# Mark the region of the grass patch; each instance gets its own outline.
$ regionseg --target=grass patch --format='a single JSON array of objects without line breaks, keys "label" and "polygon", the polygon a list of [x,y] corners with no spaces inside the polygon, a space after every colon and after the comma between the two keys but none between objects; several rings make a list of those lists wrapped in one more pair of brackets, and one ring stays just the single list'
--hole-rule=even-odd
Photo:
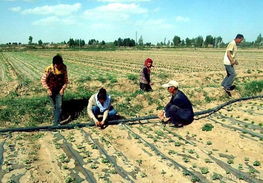
[{"label": "grass patch", "polygon": [[109,81],[110,81],[111,84],[117,83],[117,77],[112,75],[109,75],[107,76]]},{"label": "grass patch", "polygon": [[77,82],[84,83],[88,81],[91,81],[93,79],[89,76],[84,76],[86,77],[83,77],[77,80]]},{"label": "grass patch", "polygon": [[11,124],[15,126],[23,123],[27,123],[33,126],[37,126],[36,125],[48,120],[51,121],[52,113],[48,106],[51,105],[49,100],[48,97],[37,97],[23,98],[17,97],[15,98],[11,97],[7,97],[9,98],[2,99],[0,102],[0,106],[5,106],[0,111],[1,126],[3,126],[6,122]]},{"label": "grass patch", "polygon": [[108,80],[107,79],[101,76],[100,76],[96,79],[102,83],[104,83]]},{"label": "grass patch", "polygon": [[138,76],[134,74],[129,74],[128,73],[127,78],[132,81],[137,81],[138,80]]},{"label": "grass patch", "polygon": [[[0,113],[0,126],[6,126],[6,124],[10,124],[12,126],[37,126],[45,122],[50,122],[51,124],[53,113],[52,105],[48,96],[28,97],[12,97],[10,96],[5,98],[1,98],[0,103],[1,108]],[[64,96],[63,103],[71,100],[78,99],[88,98],[93,94],[90,92],[83,88],[80,88],[77,93],[68,93]]]},{"label": "grass patch", "polygon": [[263,80],[259,80],[257,81],[253,81],[246,83],[245,83],[242,93],[243,96],[247,96],[256,95],[262,92],[263,90]]}]

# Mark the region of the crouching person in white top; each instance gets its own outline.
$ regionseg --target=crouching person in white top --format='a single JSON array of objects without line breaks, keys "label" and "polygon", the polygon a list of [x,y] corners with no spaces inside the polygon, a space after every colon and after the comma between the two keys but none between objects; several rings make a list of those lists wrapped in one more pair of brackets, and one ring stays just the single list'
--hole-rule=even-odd
[{"label": "crouching person in white top", "polygon": [[[111,105],[111,97],[109,96],[104,88],[101,88],[98,93],[92,95],[89,100],[87,110],[89,116],[95,123],[95,125],[102,128],[105,127],[107,121],[106,121],[108,118],[111,119],[115,117],[117,113],[117,112]],[[102,120],[101,118],[102,115]]]}]

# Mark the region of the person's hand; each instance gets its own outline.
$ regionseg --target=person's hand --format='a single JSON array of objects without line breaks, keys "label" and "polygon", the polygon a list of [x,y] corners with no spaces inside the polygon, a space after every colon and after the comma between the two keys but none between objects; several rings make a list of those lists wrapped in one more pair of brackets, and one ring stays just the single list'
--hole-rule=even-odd
[{"label": "person's hand", "polygon": [[150,85],[154,85],[155,84],[151,82]]},{"label": "person's hand", "polygon": [[61,94],[59,95],[64,95],[64,89],[61,89],[59,93]]},{"label": "person's hand", "polygon": [[48,88],[47,92],[49,96],[52,96],[52,91],[49,89]]},{"label": "person's hand", "polygon": [[101,125],[101,123],[102,122],[99,121],[95,122],[95,125],[98,127],[102,126]]},{"label": "person's hand", "polygon": [[162,120],[164,119],[164,111],[159,111],[157,115],[158,115],[159,119]]}]

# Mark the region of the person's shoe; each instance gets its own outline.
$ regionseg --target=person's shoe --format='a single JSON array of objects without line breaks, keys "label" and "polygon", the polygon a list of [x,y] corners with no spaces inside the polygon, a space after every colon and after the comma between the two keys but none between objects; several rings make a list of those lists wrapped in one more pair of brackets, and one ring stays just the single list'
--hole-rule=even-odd
[{"label": "person's shoe", "polygon": [[183,124],[181,123],[178,123],[174,124],[175,129],[176,128],[180,128],[183,127]]},{"label": "person's shoe", "polygon": [[230,92],[231,90],[224,88],[224,89],[227,94],[227,95],[231,97],[232,96]]},{"label": "person's shoe", "polygon": [[237,86],[233,85],[228,89],[230,90],[234,90],[236,87]]}]

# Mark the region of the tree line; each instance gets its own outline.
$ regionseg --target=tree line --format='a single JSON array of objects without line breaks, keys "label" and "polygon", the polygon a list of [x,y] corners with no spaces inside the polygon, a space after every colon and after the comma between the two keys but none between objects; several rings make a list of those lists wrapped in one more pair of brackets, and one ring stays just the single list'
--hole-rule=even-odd
[{"label": "tree line", "polygon": [[[104,46],[127,47],[136,47],[134,46],[141,47],[193,47],[202,48],[200,47],[208,48],[208,47],[212,48],[216,48],[225,47],[227,43],[224,43],[222,37],[220,36],[214,37],[211,35],[207,35],[204,40],[203,36],[198,36],[194,38],[188,38],[183,39],[179,36],[175,35],[171,41],[169,39],[167,42],[166,38],[162,41],[157,43],[156,45],[149,42],[144,43],[142,35],[138,40],[139,41],[129,38],[119,38],[113,42],[108,42],[107,44],[104,40],[100,41],[95,39],[90,39],[86,44],[85,40],[80,39],[76,39],[70,38],[67,42],[65,41],[58,43],[51,43],[52,44],[56,45],[54,44],[68,45],[68,47],[72,48],[79,47],[96,46],[96,47],[100,46]],[[242,47],[262,47],[263,45],[263,38],[261,34],[259,34],[255,40],[256,41],[249,42],[245,40],[239,45]],[[37,45],[42,46],[46,45],[50,43],[45,43],[41,40],[38,40],[37,43],[33,43],[33,37],[29,36],[28,40],[28,45]],[[9,42],[7,45],[21,45],[21,43],[14,42],[14,43]]]}]

